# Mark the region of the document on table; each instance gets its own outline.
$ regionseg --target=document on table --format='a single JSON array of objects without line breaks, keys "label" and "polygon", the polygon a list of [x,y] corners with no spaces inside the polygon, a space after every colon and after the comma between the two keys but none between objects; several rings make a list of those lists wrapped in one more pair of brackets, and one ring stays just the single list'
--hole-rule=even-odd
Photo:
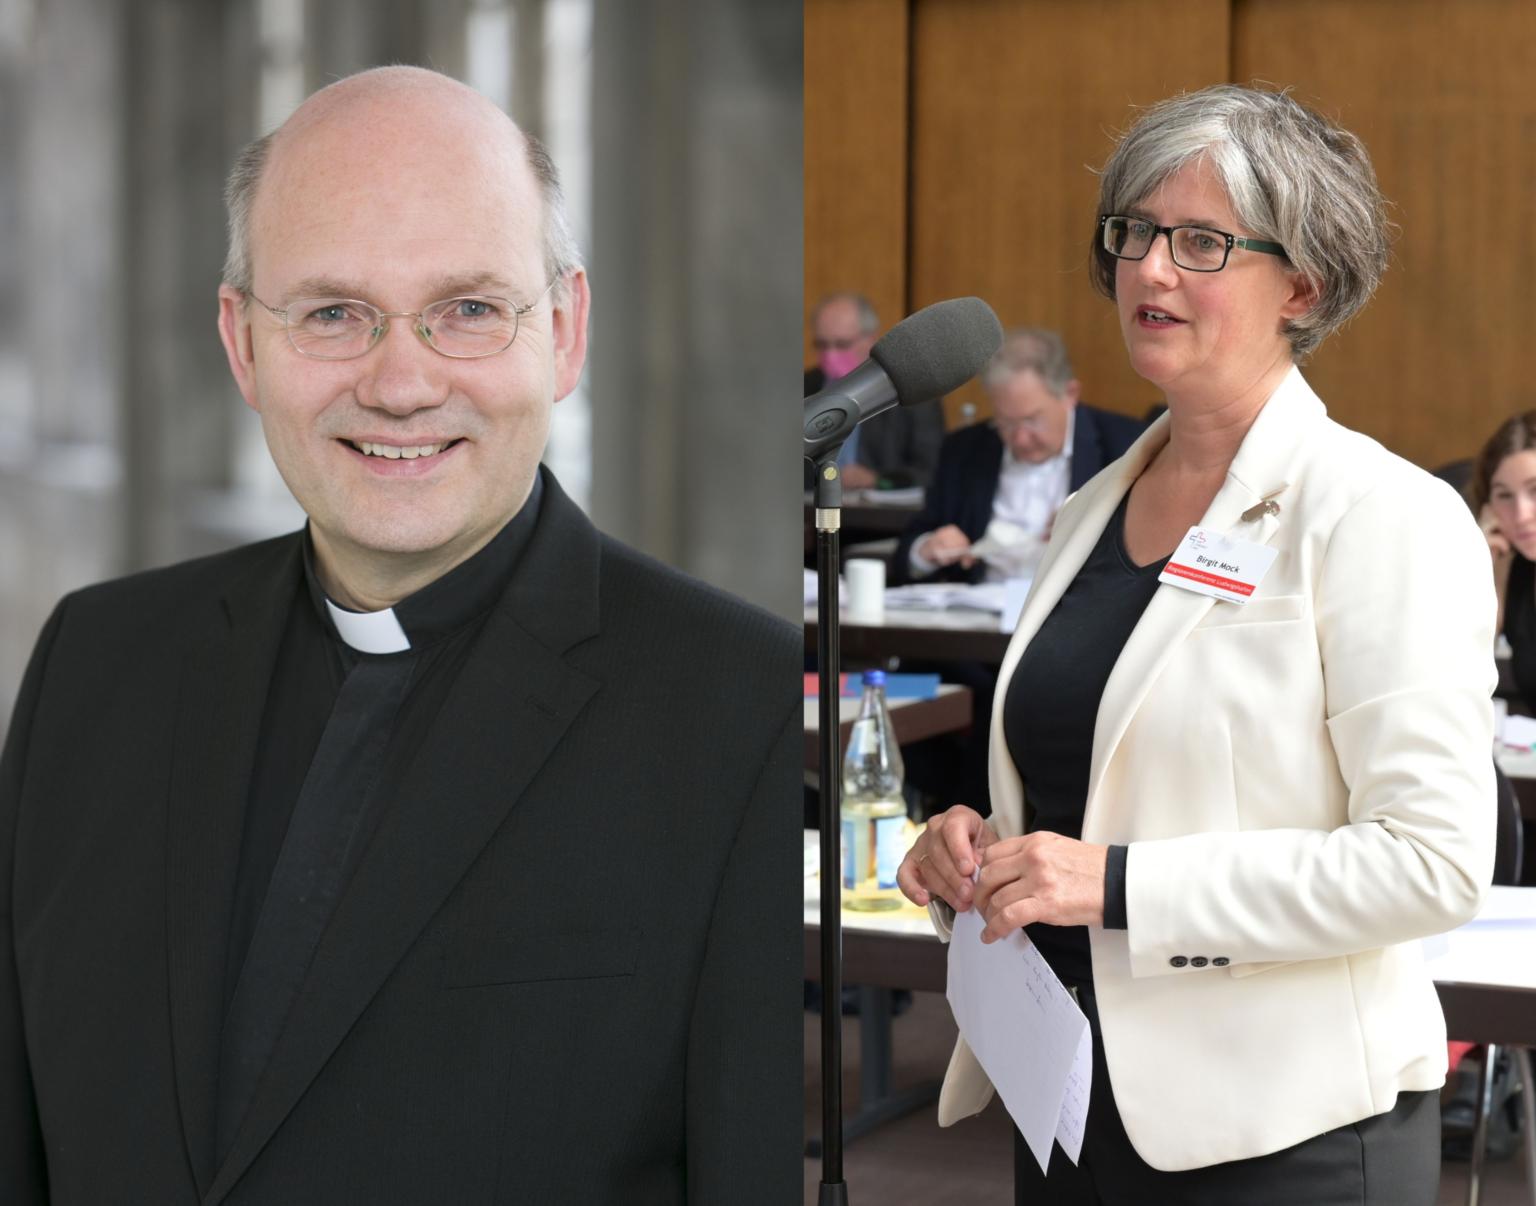
[{"label": "document on table", "polygon": [[979,938],[986,925],[974,910],[956,914],[949,948],[947,996],[960,1031],[996,1089],[1043,1172],[1047,1169],[1054,1138],[1075,1164],[1080,1154],[1092,1076],[1092,1040],[1086,1017],[1021,929],[988,946]]},{"label": "document on table", "polygon": [[1523,749],[1536,747],[1536,718],[1518,715],[1507,715],[1499,734],[1501,740],[1506,746]]}]

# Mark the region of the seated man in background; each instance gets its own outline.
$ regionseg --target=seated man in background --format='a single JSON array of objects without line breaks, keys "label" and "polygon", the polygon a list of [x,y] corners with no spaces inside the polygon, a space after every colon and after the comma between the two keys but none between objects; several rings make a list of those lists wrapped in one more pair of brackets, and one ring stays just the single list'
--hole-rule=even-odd
[{"label": "seated man in background", "polygon": [[[944,435],[943,413],[938,400],[914,406],[898,406],[855,429],[838,456],[845,488],[928,486]],[[819,364],[805,371],[804,396],[811,396],[865,362],[880,332],[879,316],[867,298],[855,292],[837,292],[822,298],[812,311],[811,326]]]},{"label": "seated man in background", "polygon": [[1031,567],[1048,539],[1055,514],[1068,495],[1128,448],[1144,428],[1137,420],[1079,403],[1080,388],[1060,335],[1047,329],[1023,328],[1010,332],[982,376],[993,410],[993,421],[960,429],[945,438],[923,510],[914,517],[900,541],[889,573],[893,583],[931,578],[977,582],[1011,576],[1007,569],[993,568],[973,554],[972,548],[992,527],[992,543],[1007,545],[1016,570]]}]

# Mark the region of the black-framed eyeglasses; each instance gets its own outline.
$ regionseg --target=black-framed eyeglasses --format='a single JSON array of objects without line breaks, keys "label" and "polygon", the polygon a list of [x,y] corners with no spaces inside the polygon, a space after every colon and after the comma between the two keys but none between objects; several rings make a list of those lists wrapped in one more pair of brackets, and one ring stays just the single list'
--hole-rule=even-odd
[{"label": "black-framed eyeglasses", "polygon": [[1231,250],[1237,248],[1287,258],[1283,245],[1274,242],[1237,236],[1216,229],[1194,225],[1160,226],[1148,220],[1126,215],[1109,214],[1099,217],[1100,241],[1103,249],[1115,258],[1136,261],[1146,258],[1158,234],[1167,236],[1173,261],[1178,267],[1195,272],[1216,272],[1225,267]]},{"label": "black-framed eyeglasses", "polygon": [[346,360],[366,354],[385,335],[391,317],[414,318],[413,329],[426,344],[444,356],[461,359],[479,358],[502,352],[516,340],[520,317],[535,308],[557,283],[553,279],[532,302],[520,307],[506,298],[488,295],[466,295],[443,299],[417,312],[384,312],[372,304],[356,299],[325,297],[296,299],[283,308],[273,307],[248,290],[247,295],[282,322],[290,344],[303,356],[326,360]]}]

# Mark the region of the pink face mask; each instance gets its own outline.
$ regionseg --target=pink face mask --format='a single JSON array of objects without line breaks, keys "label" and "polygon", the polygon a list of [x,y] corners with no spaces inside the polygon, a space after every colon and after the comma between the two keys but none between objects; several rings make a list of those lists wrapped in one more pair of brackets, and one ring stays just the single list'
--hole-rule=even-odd
[{"label": "pink face mask", "polygon": [[855,349],[828,348],[820,353],[819,364],[829,382],[837,380],[851,372],[862,363],[863,359]]}]

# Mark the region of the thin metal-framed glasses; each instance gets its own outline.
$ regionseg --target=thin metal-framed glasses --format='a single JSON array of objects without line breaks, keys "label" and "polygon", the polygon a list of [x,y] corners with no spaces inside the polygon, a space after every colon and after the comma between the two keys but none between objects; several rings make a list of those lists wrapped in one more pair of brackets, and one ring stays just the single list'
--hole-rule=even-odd
[{"label": "thin metal-framed glasses", "polygon": [[535,308],[552,290],[558,278],[552,279],[535,299],[522,307],[503,297],[476,294],[457,296],[432,303],[419,312],[387,312],[359,299],[324,297],[296,299],[283,308],[274,307],[247,290],[247,295],[282,322],[292,348],[306,357],[325,360],[344,360],[366,355],[384,336],[391,318],[412,318],[414,331],[432,349],[450,358],[469,359],[494,355],[511,346],[517,335],[521,316]]},{"label": "thin metal-framed glasses", "polygon": [[1280,243],[1238,236],[1212,228],[1194,225],[1160,226],[1148,220],[1127,215],[1108,214],[1099,217],[1100,241],[1103,249],[1116,258],[1133,261],[1142,260],[1148,255],[1157,235],[1167,235],[1173,261],[1176,266],[1194,272],[1216,272],[1225,267],[1232,248],[1238,248],[1287,258],[1287,253]]}]

